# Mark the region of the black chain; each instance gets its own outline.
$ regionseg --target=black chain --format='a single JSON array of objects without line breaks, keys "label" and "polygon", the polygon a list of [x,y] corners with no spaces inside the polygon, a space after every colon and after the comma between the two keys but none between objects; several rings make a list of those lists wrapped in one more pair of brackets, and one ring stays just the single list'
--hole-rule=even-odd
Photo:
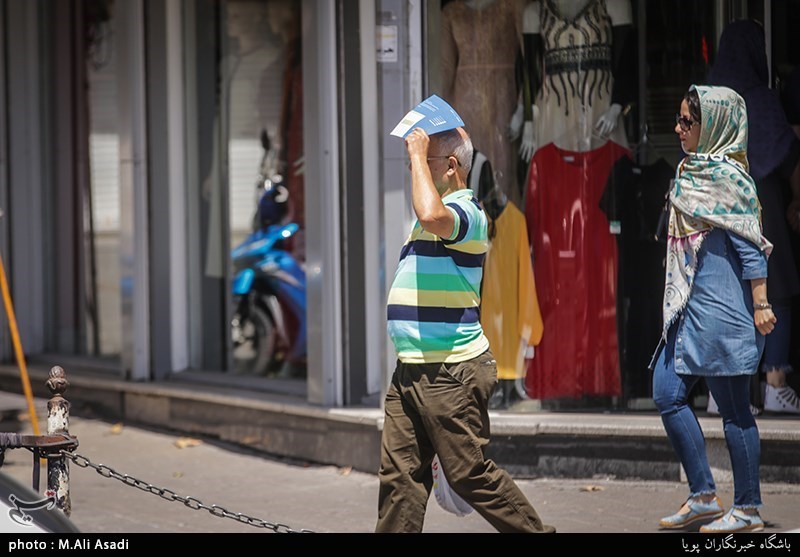
[{"label": "black chain", "polygon": [[195,497],[190,496],[184,497],[179,495],[170,489],[160,488],[129,475],[116,472],[113,468],[103,464],[94,464],[86,457],[61,449],[60,454],[68,458],[77,466],[83,468],[92,468],[103,477],[116,479],[125,484],[153,494],[170,501],[177,501],[194,510],[205,510],[214,516],[231,519],[254,527],[268,529],[278,533],[314,533],[308,529],[295,530],[284,524],[274,523],[239,513],[234,513],[218,505],[206,505]]}]

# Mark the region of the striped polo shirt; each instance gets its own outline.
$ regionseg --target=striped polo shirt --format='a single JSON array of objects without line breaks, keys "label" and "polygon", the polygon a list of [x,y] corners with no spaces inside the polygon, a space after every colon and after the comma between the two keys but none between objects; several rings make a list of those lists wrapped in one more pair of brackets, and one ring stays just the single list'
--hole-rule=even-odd
[{"label": "striped polo shirt", "polygon": [[444,239],[424,230],[417,220],[401,252],[399,263],[388,298],[388,332],[401,362],[414,364],[444,362],[459,362],[475,358],[488,349],[489,343],[483,332],[480,321],[480,292],[483,260],[488,249],[487,217],[470,189],[463,189],[443,197],[442,201],[453,214],[455,224],[452,237]]}]

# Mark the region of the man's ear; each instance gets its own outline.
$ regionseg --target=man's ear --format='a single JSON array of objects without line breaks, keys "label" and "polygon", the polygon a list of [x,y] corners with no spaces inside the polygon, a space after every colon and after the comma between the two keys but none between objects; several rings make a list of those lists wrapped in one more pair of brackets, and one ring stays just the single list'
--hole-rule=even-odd
[{"label": "man's ear", "polygon": [[448,158],[448,166],[447,175],[449,176],[453,176],[456,174],[458,166],[458,162],[453,155]]}]

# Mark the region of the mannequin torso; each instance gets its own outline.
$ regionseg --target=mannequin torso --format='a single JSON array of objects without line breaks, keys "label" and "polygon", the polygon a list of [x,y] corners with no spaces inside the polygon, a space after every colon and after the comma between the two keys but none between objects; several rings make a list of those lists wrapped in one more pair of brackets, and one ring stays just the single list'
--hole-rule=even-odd
[{"label": "mannequin torso", "polygon": [[[610,102],[612,58],[612,32],[630,26],[633,20],[630,0],[537,0],[527,5],[523,15],[523,40],[525,44],[526,64],[533,76],[529,80],[531,91],[529,102],[535,105],[533,111],[523,118],[523,107],[519,107],[511,126],[512,137],[522,133],[520,153],[523,160],[529,160],[535,150],[549,141],[561,139],[564,146],[577,150],[590,149],[593,134],[598,140],[611,137],[625,146],[626,142],[621,129],[617,130],[622,107],[619,102]],[[580,81],[584,98],[586,91],[586,78],[595,71],[588,80],[594,87],[598,84],[608,90],[599,93],[599,103],[594,99],[580,98],[579,102],[584,106],[594,106],[587,118],[593,116],[592,122],[582,126],[582,143],[564,142],[557,121],[535,124],[549,88],[559,87],[562,80],[569,85],[562,87],[562,97],[576,96],[571,86]],[[553,79],[555,74],[559,74],[557,81]]]}]

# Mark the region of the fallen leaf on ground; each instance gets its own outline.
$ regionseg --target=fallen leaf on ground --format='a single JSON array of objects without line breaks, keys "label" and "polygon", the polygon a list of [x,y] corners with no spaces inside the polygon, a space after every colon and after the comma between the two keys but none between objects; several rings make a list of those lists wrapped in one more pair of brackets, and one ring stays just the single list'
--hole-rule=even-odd
[{"label": "fallen leaf on ground", "polygon": [[343,467],[339,469],[339,474],[345,476],[349,475],[352,471],[352,466],[346,466],[348,467]]},{"label": "fallen leaf on ground", "polygon": [[182,472],[174,472],[173,475],[174,478],[179,478],[183,477],[184,473]]},{"label": "fallen leaf on ground", "polygon": [[178,448],[182,449],[184,448],[197,446],[203,443],[198,439],[184,437],[176,440],[173,444]]},{"label": "fallen leaf on ground", "polygon": [[118,435],[122,433],[123,428],[123,424],[121,423],[117,423],[113,425],[112,425],[110,429],[109,428],[109,433],[113,435]]},{"label": "fallen leaf on ground", "polygon": [[579,491],[589,492],[602,491],[605,489],[604,487],[595,485],[588,485],[580,488]]}]

